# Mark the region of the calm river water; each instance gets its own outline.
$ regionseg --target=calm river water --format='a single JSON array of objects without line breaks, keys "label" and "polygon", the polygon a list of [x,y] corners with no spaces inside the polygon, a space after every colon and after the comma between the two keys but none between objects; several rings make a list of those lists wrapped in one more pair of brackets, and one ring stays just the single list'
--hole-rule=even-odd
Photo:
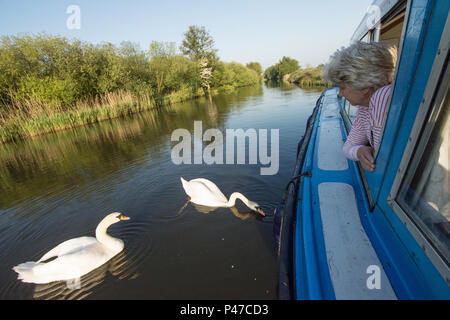
[{"label": "calm river water", "polygon": [[[42,137],[15,144],[0,145],[0,299],[276,299],[278,268],[272,232],[273,211],[280,201],[295,164],[297,142],[304,133],[307,118],[311,113],[320,92],[304,90],[294,86],[271,88],[263,86],[241,89],[233,93],[214,97],[212,103],[205,98],[138,114],[126,119],[118,119]],[[269,129],[279,129],[279,174],[268,176],[260,175],[261,164],[220,165],[190,164],[175,165],[171,159],[171,151],[176,142],[171,142],[171,134],[175,129],[184,128],[193,133],[195,120],[202,121],[203,131],[215,127],[225,134],[226,129]],[[124,241],[125,249],[105,265],[84,276],[75,287],[63,281],[38,285],[20,282],[11,267],[26,261],[35,261],[56,245],[71,238],[82,236],[94,236],[96,226],[105,215],[118,210],[132,219],[110,226],[108,233]],[[188,203],[179,178],[189,179],[203,177],[215,182],[228,198],[233,191],[239,191],[252,200],[258,202],[266,213],[266,218],[250,212],[241,201],[236,206],[238,211],[222,208],[207,212]]]}]

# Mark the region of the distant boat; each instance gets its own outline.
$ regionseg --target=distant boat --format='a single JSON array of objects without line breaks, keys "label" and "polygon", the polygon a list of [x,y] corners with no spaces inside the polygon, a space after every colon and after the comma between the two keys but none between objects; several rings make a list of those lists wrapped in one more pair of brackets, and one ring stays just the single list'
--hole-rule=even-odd
[{"label": "distant boat", "polygon": [[299,144],[296,164],[283,201],[275,211],[274,232],[280,259],[279,282],[279,299],[450,299],[450,244],[449,153],[450,137],[449,88],[450,73],[448,68],[450,35],[449,9],[450,1],[405,0],[373,1],[373,6],[380,9],[380,19],[367,23],[375,16],[368,12],[354,33],[352,40],[379,41],[398,47],[398,58],[392,86],[393,91],[386,114],[383,136],[379,148],[375,151],[376,168],[374,172],[365,171],[358,163],[346,159],[341,149],[350,129],[355,108],[342,98],[338,98],[338,87],[323,91],[309,120],[305,134]]}]

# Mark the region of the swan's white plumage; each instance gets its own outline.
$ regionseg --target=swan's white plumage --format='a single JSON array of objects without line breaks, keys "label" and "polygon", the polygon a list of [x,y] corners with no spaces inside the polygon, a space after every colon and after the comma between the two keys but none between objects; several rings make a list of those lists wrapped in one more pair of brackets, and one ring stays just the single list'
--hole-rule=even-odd
[{"label": "swan's white plumage", "polygon": [[98,242],[96,238],[92,237],[80,237],[65,241],[54,248],[48,252],[36,262],[41,262],[57,256],[68,254],[81,250],[86,247]]},{"label": "swan's white plumage", "polygon": [[234,207],[236,199],[241,199],[249,208],[258,212],[264,216],[264,212],[259,208],[259,205],[255,202],[248,200],[245,196],[238,192],[232,193],[229,200],[226,197],[214,183],[209,180],[202,178],[193,179],[189,181],[187,181],[181,177],[181,181],[186,194],[190,197],[190,201],[196,204],[205,206],[214,207]]},{"label": "swan's white plumage", "polygon": [[[115,212],[105,217],[99,224],[96,231],[96,237],[81,237],[68,240],[60,244],[45,254],[36,262],[26,262],[14,267],[13,270],[18,273],[18,278],[24,282],[35,283],[47,283],[55,281],[75,279],[80,277],[99,267],[123,250],[124,245],[122,240],[111,237],[105,233],[108,227],[112,224],[129,218]],[[44,261],[57,256],[57,258],[48,262]]]},{"label": "swan's white plumage", "polygon": [[182,184],[185,191],[187,195],[191,198],[190,201],[197,204],[206,206],[217,207],[227,206],[228,200],[225,196],[216,185],[212,182],[208,180],[203,178],[199,178],[187,181],[181,178]]}]

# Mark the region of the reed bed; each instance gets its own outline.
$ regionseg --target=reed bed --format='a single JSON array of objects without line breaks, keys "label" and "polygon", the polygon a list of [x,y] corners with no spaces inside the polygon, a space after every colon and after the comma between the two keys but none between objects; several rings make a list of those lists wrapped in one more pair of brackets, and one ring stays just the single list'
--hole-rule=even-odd
[{"label": "reed bed", "polygon": [[205,94],[200,90],[193,94],[191,90],[183,88],[180,90],[159,98],[155,99],[148,93],[135,94],[128,91],[120,90],[108,93],[102,96],[87,98],[77,101],[75,105],[70,107],[44,102],[35,97],[19,100],[15,98],[11,94],[9,103],[4,103],[0,105],[0,143],[21,140],[27,138],[73,128],[119,117],[124,117],[139,112],[162,106],[180,102],[198,97]]}]

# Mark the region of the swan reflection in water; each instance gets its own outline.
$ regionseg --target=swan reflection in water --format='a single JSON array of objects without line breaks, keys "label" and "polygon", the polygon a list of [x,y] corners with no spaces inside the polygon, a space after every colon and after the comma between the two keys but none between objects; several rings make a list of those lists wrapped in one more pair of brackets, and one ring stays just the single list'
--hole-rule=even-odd
[{"label": "swan reflection in water", "polygon": [[[238,208],[234,206],[228,208],[233,214],[233,215],[242,220],[252,219],[259,220],[263,220],[264,216],[254,211],[252,211],[240,212]],[[193,203],[192,204],[196,210],[202,213],[207,214],[219,208],[217,207],[212,207],[200,205]]]},{"label": "swan reflection in water", "polygon": [[106,263],[78,279],[74,279],[65,281],[58,281],[45,284],[36,284],[34,289],[33,298],[38,299],[77,300],[83,299],[92,294],[97,287],[102,284],[108,272],[113,276],[121,280],[127,279],[130,280],[135,279],[139,276],[139,272],[136,271],[137,267],[131,260],[127,258],[125,251],[122,251]]}]

